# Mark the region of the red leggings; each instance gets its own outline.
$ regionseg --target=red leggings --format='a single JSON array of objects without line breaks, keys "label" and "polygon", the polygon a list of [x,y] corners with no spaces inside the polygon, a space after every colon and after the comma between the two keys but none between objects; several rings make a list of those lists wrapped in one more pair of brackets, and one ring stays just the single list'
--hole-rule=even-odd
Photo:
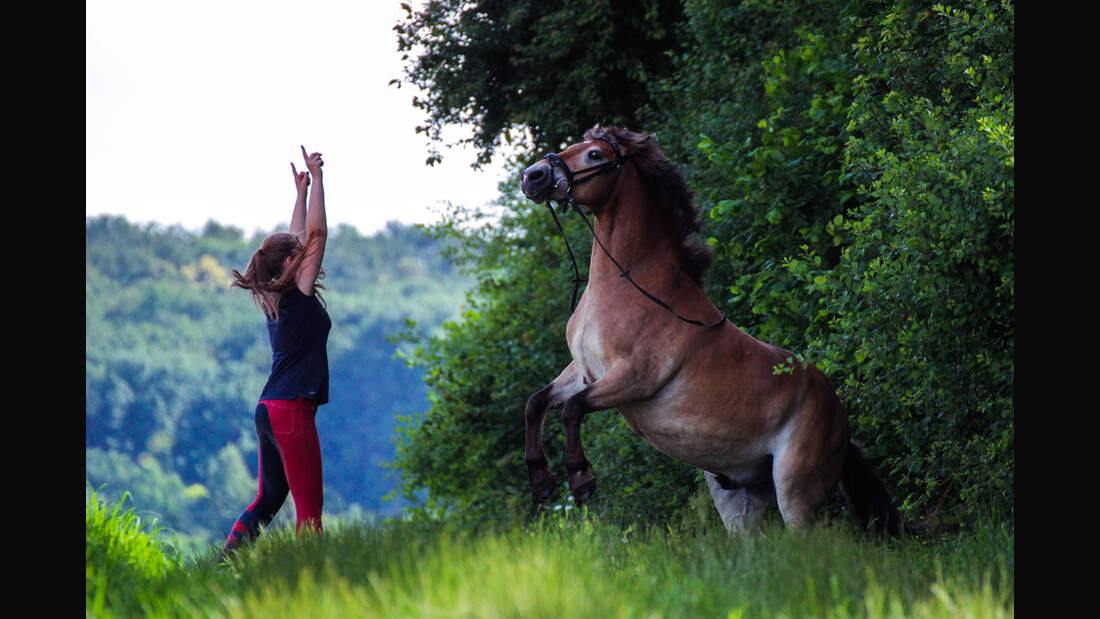
[{"label": "red leggings", "polygon": [[315,422],[317,407],[311,400],[300,398],[293,400],[268,400],[259,402],[255,416],[259,461],[259,490],[257,496],[238,518],[229,535],[223,553],[234,549],[246,540],[252,541],[274,517],[285,501],[288,491],[293,497],[296,510],[296,530],[308,527],[321,532],[323,498],[321,450]]}]

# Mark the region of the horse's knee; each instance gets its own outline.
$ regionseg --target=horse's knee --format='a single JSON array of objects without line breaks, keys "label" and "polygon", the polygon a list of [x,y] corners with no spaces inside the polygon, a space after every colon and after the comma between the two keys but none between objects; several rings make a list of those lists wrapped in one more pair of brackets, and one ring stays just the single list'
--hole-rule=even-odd
[{"label": "horse's knee", "polygon": [[561,417],[562,423],[567,427],[580,423],[589,411],[585,405],[582,398],[575,397],[568,400],[562,408]]}]

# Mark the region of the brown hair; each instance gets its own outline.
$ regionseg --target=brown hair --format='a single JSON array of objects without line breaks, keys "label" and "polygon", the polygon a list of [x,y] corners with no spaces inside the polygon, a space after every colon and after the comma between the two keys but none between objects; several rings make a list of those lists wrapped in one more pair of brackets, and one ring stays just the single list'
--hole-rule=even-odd
[{"label": "brown hair", "polygon": [[[289,233],[275,233],[265,239],[258,250],[253,254],[243,275],[233,268],[234,280],[231,285],[251,291],[255,303],[270,320],[278,319],[278,298],[296,285],[296,274],[306,254],[304,250],[315,238],[311,235],[304,245],[296,235]],[[284,270],[284,261],[289,255],[293,260]],[[318,272],[317,280],[323,279],[326,272],[322,269]],[[323,289],[324,285],[314,282],[314,289]],[[320,293],[316,292],[317,296],[323,302]]]}]

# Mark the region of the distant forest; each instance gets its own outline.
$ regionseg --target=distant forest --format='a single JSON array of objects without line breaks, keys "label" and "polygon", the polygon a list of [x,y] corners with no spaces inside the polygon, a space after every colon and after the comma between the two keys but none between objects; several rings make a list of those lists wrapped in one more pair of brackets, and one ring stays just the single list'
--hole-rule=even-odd
[{"label": "distant forest", "polygon": [[[133,224],[120,217],[102,216],[86,219],[86,477],[90,490],[117,499],[127,492],[134,508],[186,547],[218,542],[254,495],[257,460],[253,421],[254,406],[271,364],[264,318],[246,291],[230,287],[232,267],[242,270],[264,234],[246,238],[242,230],[210,222],[198,233],[175,227]],[[396,333],[412,329],[429,333],[461,310],[468,282],[444,257],[442,242],[415,228],[392,223],[376,234],[364,237],[348,225],[330,231],[322,293],[333,322],[330,338],[331,400],[317,416],[325,467],[326,513],[356,517],[386,516],[400,511],[401,499],[386,500],[399,483],[387,466],[394,453],[393,439],[398,416],[414,417],[429,406],[421,369],[410,368],[397,355]],[[292,498],[273,524],[293,521]]]}]

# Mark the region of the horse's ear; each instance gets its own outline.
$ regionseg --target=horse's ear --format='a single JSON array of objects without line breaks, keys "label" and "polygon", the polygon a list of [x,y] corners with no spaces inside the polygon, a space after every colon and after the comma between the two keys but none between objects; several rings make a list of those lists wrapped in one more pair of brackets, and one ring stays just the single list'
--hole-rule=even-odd
[{"label": "horse's ear", "polygon": [[650,150],[657,147],[657,136],[653,133],[634,133],[628,135],[628,140],[626,144],[630,149],[633,154],[643,150]]}]

